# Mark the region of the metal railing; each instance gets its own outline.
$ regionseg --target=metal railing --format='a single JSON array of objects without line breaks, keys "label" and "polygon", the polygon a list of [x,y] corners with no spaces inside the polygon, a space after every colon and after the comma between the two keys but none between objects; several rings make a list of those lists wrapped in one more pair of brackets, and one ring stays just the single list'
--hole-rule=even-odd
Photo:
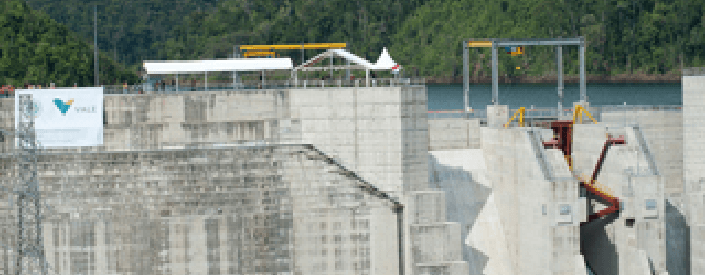
[{"label": "metal railing", "polygon": [[[350,87],[367,87],[365,79],[344,80],[342,79],[287,79],[257,80],[247,79],[234,84],[230,82],[221,81],[204,83],[204,82],[195,83],[181,82],[180,83],[158,84],[151,83],[134,85],[104,85],[104,94],[179,94],[197,91],[211,91],[232,90],[255,89],[279,89],[302,88]],[[413,86],[421,86],[425,85],[425,78],[377,78],[375,79],[370,79],[369,87],[390,87]]]},{"label": "metal railing", "polygon": [[[605,105],[586,108],[597,121],[602,121],[601,116],[604,113],[625,113],[639,111],[653,111],[678,112],[682,112],[682,106],[676,105]],[[524,119],[572,119],[574,109],[572,108],[561,110],[557,108],[539,108],[535,109],[526,109]],[[428,119],[459,119],[467,117],[462,110],[442,110],[440,111],[428,111]],[[468,114],[468,119],[487,118],[487,113],[486,109],[473,109]],[[519,109],[509,109],[509,115],[514,113]]]}]

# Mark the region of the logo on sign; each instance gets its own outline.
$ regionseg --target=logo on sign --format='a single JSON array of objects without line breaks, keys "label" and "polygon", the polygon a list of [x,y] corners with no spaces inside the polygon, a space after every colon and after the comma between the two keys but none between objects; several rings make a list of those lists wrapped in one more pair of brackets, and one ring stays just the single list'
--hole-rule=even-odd
[{"label": "logo on sign", "polygon": [[72,99],[68,100],[70,101],[65,102],[58,98],[54,99],[54,101],[55,104],[62,114],[64,117],[70,108],[74,100]]}]

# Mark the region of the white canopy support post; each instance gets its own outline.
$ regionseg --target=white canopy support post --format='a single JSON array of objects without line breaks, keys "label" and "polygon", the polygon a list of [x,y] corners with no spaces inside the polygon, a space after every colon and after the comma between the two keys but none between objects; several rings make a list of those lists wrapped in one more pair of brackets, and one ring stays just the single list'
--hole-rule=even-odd
[{"label": "white canopy support post", "polygon": [[370,70],[368,69],[366,69],[366,87],[369,87],[370,85]]},{"label": "white canopy support post", "polygon": [[331,54],[329,57],[330,61],[330,79],[334,78],[333,77],[333,67],[334,59],[334,55]]},{"label": "white canopy support post", "polygon": [[262,87],[264,87],[265,83],[265,71],[263,70],[261,71]]},{"label": "white canopy support post", "polygon": [[290,79],[291,78],[294,82],[293,81],[293,86],[296,87],[297,85],[297,81],[296,72],[297,71],[293,70],[292,70]]},{"label": "white canopy support post", "polygon": [[205,72],[205,89],[207,92],[208,88],[208,74],[206,70]]},{"label": "white canopy support post", "polygon": [[180,91],[179,90],[179,75],[177,72],[176,77],[176,92]]},{"label": "white canopy support post", "polygon": [[346,65],[347,65],[346,74],[346,81],[350,80],[350,60],[347,60]]}]

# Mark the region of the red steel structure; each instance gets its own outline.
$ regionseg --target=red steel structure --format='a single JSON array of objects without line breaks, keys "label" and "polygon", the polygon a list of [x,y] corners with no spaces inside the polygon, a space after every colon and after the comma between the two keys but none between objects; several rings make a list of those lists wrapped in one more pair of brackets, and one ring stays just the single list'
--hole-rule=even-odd
[{"label": "red steel structure", "polygon": [[[595,184],[598,175],[601,170],[608,151],[611,146],[617,144],[625,144],[625,140],[623,136],[616,138],[609,136],[605,142],[600,155],[590,179],[588,181],[581,179],[580,184],[586,191],[603,199],[608,205],[608,207],[594,214],[589,215],[586,223],[582,223],[582,225],[603,217],[617,212],[620,208],[620,202],[618,198],[609,194],[600,188]],[[572,161],[571,157],[572,149],[572,130],[574,121],[570,120],[559,120],[551,122],[551,128],[554,132],[555,138],[550,141],[544,142],[544,147],[549,148],[560,149],[563,153],[566,160],[572,172]]]}]

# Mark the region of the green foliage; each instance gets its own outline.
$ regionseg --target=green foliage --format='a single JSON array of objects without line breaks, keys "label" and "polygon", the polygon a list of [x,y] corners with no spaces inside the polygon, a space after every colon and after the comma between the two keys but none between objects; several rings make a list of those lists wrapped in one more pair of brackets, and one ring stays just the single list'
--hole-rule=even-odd
[{"label": "green foliage", "polygon": [[[585,36],[587,42],[586,69],[589,74],[653,73],[660,74],[677,72],[681,66],[702,66],[705,54],[705,2],[685,0],[608,1],[604,0],[567,1],[559,0],[374,0],[219,0],[153,0],[149,1],[133,0],[29,0],[30,5],[45,12],[77,33],[86,41],[93,41],[93,4],[98,4],[99,20],[99,47],[105,54],[136,71],[143,60],[170,59],[225,58],[233,52],[233,45],[336,42],[349,42],[351,51],[374,62],[384,46],[388,47],[393,58],[403,65],[418,67],[421,76],[462,76],[462,42],[468,38],[499,37],[532,38]],[[515,75],[519,74],[540,75],[556,72],[554,48],[543,46],[529,46],[521,56],[500,55],[500,74]],[[471,74],[491,75],[489,48],[471,49]],[[563,47],[565,74],[579,73],[578,47]],[[282,51],[282,55],[292,57],[297,64],[301,62],[301,51]],[[37,47],[42,54],[67,55],[44,47]],[[35,43],[30,36],[13,43]],[[31,77],[42,77],[42,71],[31,71]],[[0,68],[5,68],[16,63],[2,63]],[[8,10],[0,19],[13,16]],[[38,58],[35,62],[48,62],[52,60]],[[304,56],[311,57],[316,53],[310,50]]]},{"label": "green foliage", "polygon": [[[31,84],[46,85],[52,82],[59,86],[72,86],[75,82],[82,86],[93,86],[93,55],[92,46],[82,41],[64,26],[51,19],[45,14],[30,9],[23,0],[5,0],[0,3],[0,37],[3,42],[0,46],[0,81],[3,85],[8,84],[21,87],[25,84]],[[101,73],[101,79],[118,79],[134,83],[137,79],[136,74],[118,66],[108,57],[101,53],[100,57]]]}]

